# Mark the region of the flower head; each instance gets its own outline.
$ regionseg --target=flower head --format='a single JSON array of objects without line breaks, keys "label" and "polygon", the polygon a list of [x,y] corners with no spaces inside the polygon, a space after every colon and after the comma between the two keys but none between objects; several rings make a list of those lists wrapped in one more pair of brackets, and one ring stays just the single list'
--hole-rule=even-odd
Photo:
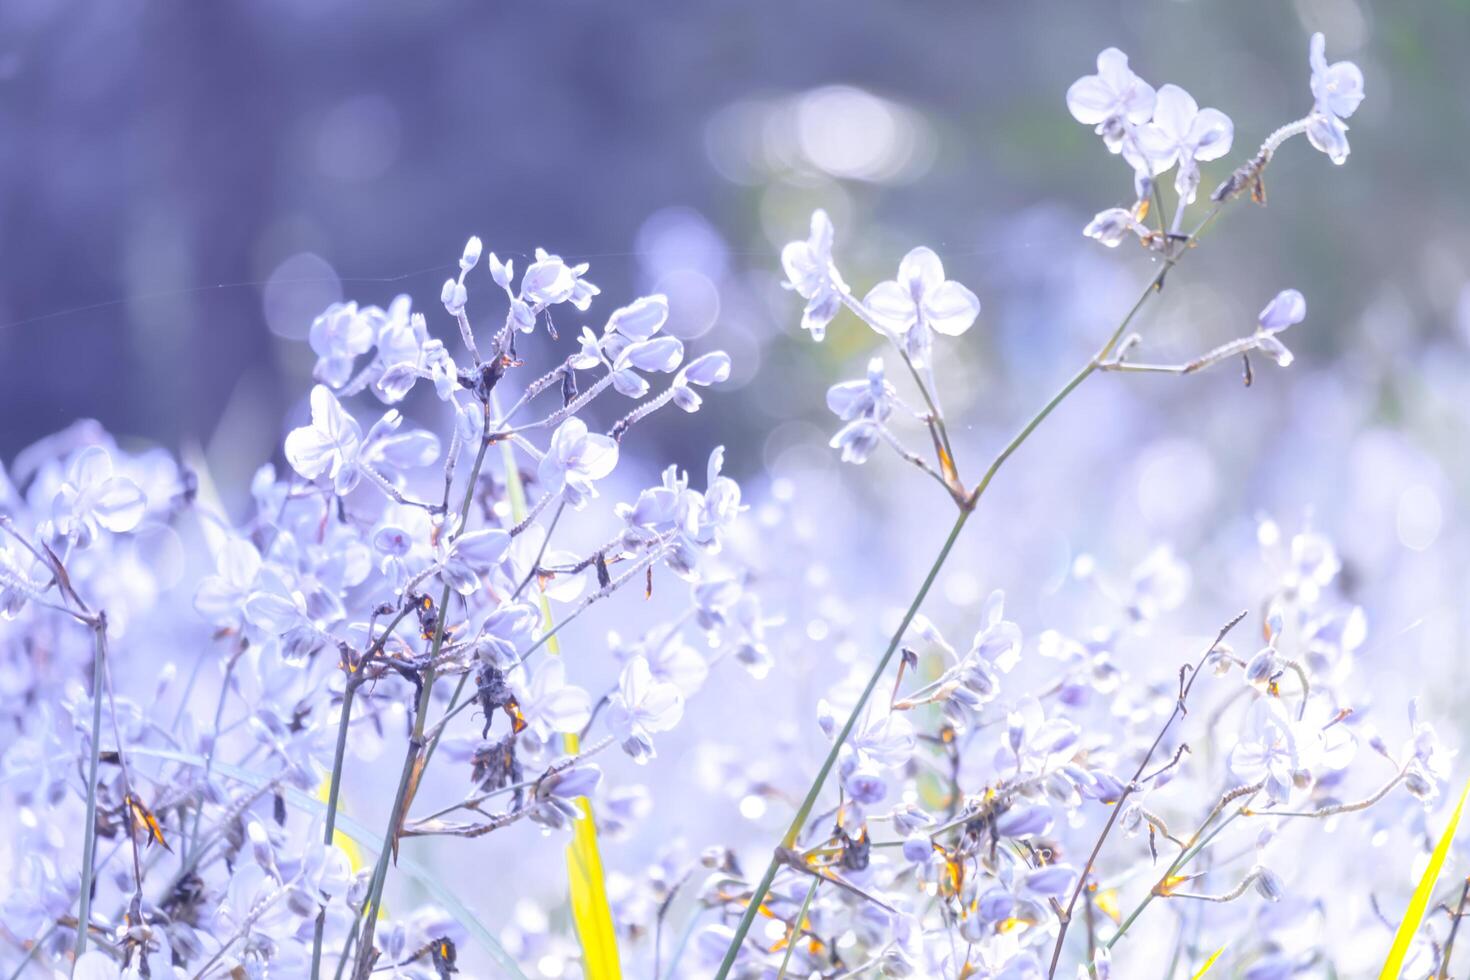
[{"label": "flower head", "polygon": [[1346,133],[1348,128],[1343,121],[1354,113],[1364,97],[1364,78],[1360,69],[1354,62],[1344,61],[1328,64],[1325,55],[1325,36],[1319,32],[1312,36],[1309,47],[1309,61],[1311,68],[1310,86],[1314,99],[1314,108],[1307,127],[1307,135],[1313,146],[1327,154],[1336,165],[1344,163],[1350,151]]},{"label": "flower head", "polygon": [[1096,127],[1111,152],[1117,153],[1122,150],[1129,126],[1137,126],[1148,122],[1154,111],[1156,96],[1155,90],[1130,69],[1127,55],[1116,48],[1109,47],[1097,56],[1098,73],[1078,79],[1068,90],[1066,98],[1069,111],[1079,122]]},{"label": "flower head", "polygon": [[1222,111],[1212,108],[1201,109],[1188,92],[1176,85],[1166,84],[1158,90],[1152,121],[1139,131],[1139,143],[1153,176],[1164,173],[1177,164],[1176,189],[1185,203],[1193,203],[1200,180],[1198,162],[1215,160],[1228,153],[1233,141],[1233,123]]},{"label": "flower head", "polygon": [[828,323],[835,317],[841,306],[841,294],[846,288],[833,264],[831,254],[834,236],[833,227],[825,211],[819,209],[812,214],[808,240],[786,244],[782,252],[782,264],[787,276],[786,287],[794,290],[808,301],[803,314],[802,328],[810,332],[814,341],[822,341]]}]

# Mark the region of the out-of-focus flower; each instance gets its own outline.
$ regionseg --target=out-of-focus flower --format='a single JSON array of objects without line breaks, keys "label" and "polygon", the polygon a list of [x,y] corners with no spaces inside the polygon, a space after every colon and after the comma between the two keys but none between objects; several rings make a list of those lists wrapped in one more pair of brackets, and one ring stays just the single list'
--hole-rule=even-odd
[{"label": "out-of-focus flower", "polygon": [[67,475],[53,502],[52,515],[59,533],[74,536],[80,546],[84,546],[96,537],[99,529],[123,534],[136,528],[147,510],[147,500],[138,485],[128,478],[114,475],[112,456],[102,446],[90,446],[78,453],[67,469]]}]

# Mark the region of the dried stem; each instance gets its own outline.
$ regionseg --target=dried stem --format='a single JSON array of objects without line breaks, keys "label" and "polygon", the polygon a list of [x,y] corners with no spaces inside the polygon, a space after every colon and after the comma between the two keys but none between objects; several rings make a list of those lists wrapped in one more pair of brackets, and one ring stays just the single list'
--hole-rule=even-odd
[{"label": "dried stem", "polygon": [[1181,674],[1180,689],[1172,711],[1137,767],[1133,776],[1111,809],[1108,818],[1083,867],[1067,903],[1059,915],[1060,926],[1050,963],[1048,977],[1055,976],[1070,922],[1077,900],[1086,886],[1094,865],[1128,798],[1141,787],[1140,779],[1174,722],[1186,713],[1186,701],[1207,659],[1219,646],[1231,630],[1246,617],[1247,612],[1241,612],[1224,625],[1187,675]]}]

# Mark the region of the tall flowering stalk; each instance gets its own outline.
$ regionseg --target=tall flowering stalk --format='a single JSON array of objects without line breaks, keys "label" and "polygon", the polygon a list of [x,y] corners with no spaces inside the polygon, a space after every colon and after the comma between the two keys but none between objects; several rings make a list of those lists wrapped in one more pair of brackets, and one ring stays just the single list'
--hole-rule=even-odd
[{"label": "tall flowering stalk", "polygon": [[[1187,235],[1180,232],[1200,181],[1199,162],[1217,159],[1229,151],[1234,133],[1232,121],[1216,109],[1201,110],[1187,92],[1173,84],[1156,91],[1130,70],[1126,55],[1111,47],[1098,57],[1098,74],[1080,79],[1068,92],[1068,107],[1079,121],[1094,126],[1108,148],[1132,166],[1137,201],[1130,207],[1101,212],[1083,232],[1112,248],[1131,235],[1158,257],[1159,270],[1099,349],[996,455],[972,488],[962,482],[934,386],[932,349],[936,338],[965,334],[979,314],[980,302],[962,285],[945,279],[941,260],[928,248],[916,248],[902,260],[897,279],[879,284],[860,300],[850,290],[833,261],[834,229],[823,211],[814,214],[808,239],[788,245],[782,255],[789,286],[807,301],[801,325],[818,341],[843,307],[891,343],[917,386],[927,411],[916,413],[933,436],[934,462],[902,445],[886,423],[898,402],[876,357],[865,381],[835,386],[828,402],[845,424],[831,442],[847,461],[861,463],[884,442],[944,487],[957,509],[954,524],[847,716],[758,882],[752,888],[717,971],[720,980],[731,974],[749,932],[782,868],[804,869],[808,858],[796,849],[831,774],[880,685],[971,515],[1000,469],[1050,415],[1087,379],[1101,370],[1189,374],[1234,356],[1261,352],[1285,367],[1292,357],[1275,335],[1304,316],[1305,303],[1294,289],[1283,293],[1262,312],[1260,326],[1252,334],[1183,365],[1141,364],[1130,357],[1143,338],[1127,331],[1150,297],[1162,291],[1167,276],[1227,205],[1247,190],[1263,201],[1263,171],[1287,137],[1303,131],[1338,164],[1348,155],[1343,117],[1355,110],[1362,97],[1362,76],[1349,62],[1327,67],[1321,34],[1311,44],[1312,90],[1316,103],[1310,115],[1279,130],[1211,196],[1211,206]],[[1066,906],[1056,906],[1059,930],[1047,977],[1055,975],[1070,918],[1101,840],[1086,868],[1068,878]],[[1156,178],[1177,169],[1175,216],[1166,226]],[[1158,223],[1147,221],[1153,209]]]}]

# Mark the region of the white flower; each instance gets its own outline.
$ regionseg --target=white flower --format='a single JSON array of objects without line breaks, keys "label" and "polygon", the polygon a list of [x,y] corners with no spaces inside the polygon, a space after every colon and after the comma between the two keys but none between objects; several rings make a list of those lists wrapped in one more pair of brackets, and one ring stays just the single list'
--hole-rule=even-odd
[{"label": "white flower", "polygon": [[869,361],[866,379],[841,382],[830,387],[827,394],[827,405],[841,420],[848,421],[859,418],[874,419],[881,422],[891,415],[895,393],[893,386],[885,381],[884,363],[881,357],[874,357]]},{"label": "white flower", "polygon": [[311,394],[312,424],[292,430],[285,439],[285,455],[299,475],[312,481],[324,476],[331,479],[335,492],[340,495],[349,493],[364,475],[386,492],[397,479],[400,471],[428,465],[439,456],[439,440],[431,433],[419,429],[398,433],[404,418],[397,410],[388,410],[371,428],[364,438],[359,424],[342,406],[326,386],[316,385]]},{"label": "white flower", "polygon": [[585,689],[565,683],[565,663],[560,657],[548,656],[533,668],[518,667],[507,677],[529,729],[544,743],[554,734],[577,733],[591,718],[591,701]]},{"label": "white flower", "polygon": [[609,698],[607,719],[609,727],[627,753],[640,763],[645,763],[656,755],[652,742],[651,734],[670,730],[677,725],[683,714],[683,697],[676,685],[656,679],[646,658],[640,655],[630,659],[622,670],[618,690]]},{"label": "white flower", "polygon": [[324,385],[316,385],[310,395],[312,423],[293,430],[285,439],[285,454],[292,467],[303,477],[311,481],[323,476],[330,477],[338,494],[347,493],[355,486],[359,475],[355,464],[362,437],[360,426],[342,407],[334,394]]},{"label": "white flower", "polygon": [[1328,155],[1335,165],[1344,163],[1350,150],[1346,134],[1348,127],[1342,120],[1351,116],[1364,98],[1364,77],[1357,65],[1349,61],[1342,61],[1328,65],[1325,56],[1325,36],[1319,32],[1312,36],[1309,47],[1309,60],[1311,68],[1310,86],[1314,99],[1314,109],[1307,128],[1308,138],[1315,147]]},{"label": "white flower", "polygon": [[1188,92],[1176,85],[1166,84],[1158,90],[1151,123],[1140,130],[1138,141],[1153,175],[1163,174],[1177,164],[1179,168],[1175,182],[1176,190],[1186,204],[1194,201],[1200,178],[1197,162],[1218,159],[1229,151],[1233,141],[1233,123],[1222,111],[1212,108],[1201,109]]},{"label": "white flower", "polygon": [[84,546],[96,536],[99,527],[114,533],[124,533],[133,530],[143,518],[147,507],[146,497],[136,483],[124,477],[114,476],[113,463],[108,451],[100,446],[89,446],[76,455],[68,468],[66,477],[53,500],[53,515],[58,531],[65,535],[75,535],[79,544]]},{"label": "white flower", "polygon": [[1287,289],[1280,292],[1259,314],[1257,330],[1254,337],[1257,348],[1270,357],[1281,367],[1287,367],[1294,361],[1294,355],[1277,339],[1276,334],[1302,321],[1306,313],[1306,304],[1303,296],[1297,289]]},{"label": "white flower", "polygon": [[313,321],[308,337],[311,348],[319,356],[312,375],[319,381],[338,389],[348,382],[355,359],[372,348],[377,338],[377,320],[385,318],[383,311],[375,308],[360,311],[355,302],[333,304]]},{"label": "white flower", "polygon": [[1084,236],[1093,239],[1110,248],[1116,248],[1131,232],[1143,237],[1147,230],[1137,219],[1131,210],[1119,206],[1097,213],[1083,230]]},{"label": "white flower", "polygon": [[1078,79],[1069,89],[1066,97],[1069,110],[1078,121],[1088,125],[1094,125],[1112,153],[1121,152],[1129,125],[1136,126],[1148,122],[1154,111],[1156,92],[1129,68],[1127,56],[1119,49],[1110,47],[1101,52],[1097,59],[1098,73]]},{"label": "white flower", "polygon": [[841,291],[846,289],[832,262],[831,253],[834,236],[833,227],[825,211],[819,209],[812,214],[808,240],[786,244],[782,252],[782,264],[787,276],[786,287],[794,290],[808,301],[803,314],[802,328],[810,332],[814,341],[823,340],[826,327],[841,308]]},{"label": "white flower", "polygon": [[499,563],[510,546],[511,540],[509,533],[500,529],[482,529],[463,534],[456,538],[446,551],[440,563],[439,574],[443,581],[462,595],[470,595],[480,588],[480,575]]},{"label": "white flower", "polygon": [[579,510],[590,499],[597,496],[593,483],[611,473],[617,464],[618,450],[616,442],[608,436],[588,432],[585,422],[575,416],[566,420],[554,433],[547,451],[539,465],[538,476],[547,492],[555,493],[564,489],[568,503]]},{"label": "white flower", "polygon": [[[531,305],[543,307],[569,302],[578,310],[585,311],[590,305],[591,299],[600,293],[600,289],[582,278],[590,267],[585,263],[569,266],[558,256],[549,254],[543,249],[538,248],[535,253],[536,259],[523,274],[520,286],[520,298]],[[528,325],[522,323],[523,329],[529,330],[535,321]]]},{"label": "white flower", "polygon": [[1283,803],[1289,799],[1293,785],[1293,775],[1302,766],[1296,736],[1280,699],[1260,698],[1252,704],[1246,722],[1246,732],[1231,751],[1228,764],[1235,777],[1246,783],[1263,782],[1267,794],[1274,802]]},{"label": "white flower", "polygon": [[938,256],[925,246],[909,252],[900,263],[897,279],[879,283],[867,295],[863,303],[883,327],[897,337],[909,336],[911,348],[914,340],[913,333],[931,329],[938,333],[953,336],[961,335],[970,328],[980,311],[980,303],[974,293],[959,283],[945,279],[943,266]]},{"label": "white flower", "polygon": [[195,598],[195,606],[199,613],[214,625],[223,626],[234,623],[240,616],[247,598],[257,588],[256,584],[262,565],[262,558],[254,545],[244,538],[230,538],[221,548],[217,557],[217,574],[205,578],[201,583]]}]

